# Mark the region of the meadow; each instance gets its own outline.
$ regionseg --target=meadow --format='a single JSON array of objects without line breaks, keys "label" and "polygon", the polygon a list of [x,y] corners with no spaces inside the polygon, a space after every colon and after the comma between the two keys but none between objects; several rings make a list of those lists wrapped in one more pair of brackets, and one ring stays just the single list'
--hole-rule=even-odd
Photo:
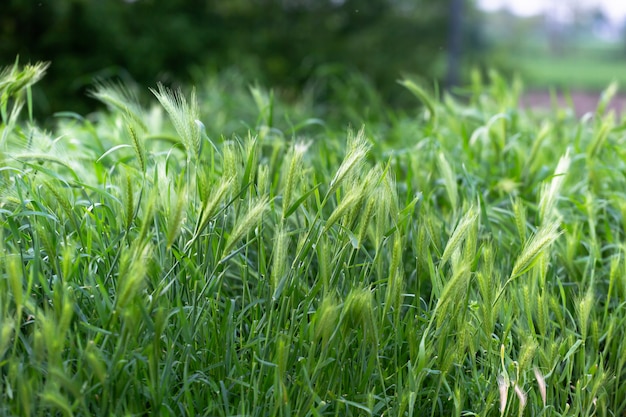
[{"label": "meadow", "polygon": [[610,41],[605,41],[598,39],[576,39],[570,43],[563,46],[561,51],[554,51],[547,43],[545,39],[521,41],[514,52],[508,55],[511,67],[524,76],[525,81],[531,90],[538,90],[556,88],[563,90],[572,90],[598,92],[606,88],[608,83],[614,81],[624,85],[626,81],[625,71],[626,63],[624,48],[622,42]]},{"label": "meadow", "polygon": [[108,109],[89,115],[56,113],[53,128],[43,129],[33,115],[31,94],[46,65],[14,65],[0,74],[0,415],[40,416],[183,415],[232,416],[617,416],[626,412],[626,176],[626,125],[621,117],[604,111],[617,87],[607,87],[596,111],[579,118],[566,108],[538,114],[518,107],[521,83],[476,73],[460,100],[405,79],[397,85],[415,96],[414,111],[390,110],[379,104],[372,89],[357,83],[343,85],[347,98],[328,121],[306,93],[297,103],[284,101],[270,89],[248,85],[233,72],[211,77],[194,89],[175,90],[159,85],[139,91],[113,83],[97,83],[90,94]]}]

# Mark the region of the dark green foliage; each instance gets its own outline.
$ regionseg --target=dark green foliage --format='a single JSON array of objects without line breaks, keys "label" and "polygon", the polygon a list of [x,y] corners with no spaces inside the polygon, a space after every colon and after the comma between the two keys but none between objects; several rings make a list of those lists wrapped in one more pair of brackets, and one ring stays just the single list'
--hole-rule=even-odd
[{"label": "dark green foliage", "polygon": [[[313,77],[323,79],[329,75],[342,77],[355,70],[361,72],[384,94],[384,98],[393,101],[398,91],[394,83],[402,74],[410,73],[430,78],[442,74],[446,48],[448,0],[344,0],[191,0],[187,1],[169,0],[106,1],[92,0],[4,0],[0,17],[0,64],[8,66],[19,54],[21,62],[42,60],[54,62],[38,100],[39,107],[47,111],[84,110],[94,105],[84,94],[95,78],[117,77],[128,81],[131,77],[143,85],[153,85],[157,82],[188,82],[194,74],[203,75],[207,72],[236,66],[254,80],[290,91],[292,96]],[[333,100],[327,80],[314,86],[321,99]]]}]

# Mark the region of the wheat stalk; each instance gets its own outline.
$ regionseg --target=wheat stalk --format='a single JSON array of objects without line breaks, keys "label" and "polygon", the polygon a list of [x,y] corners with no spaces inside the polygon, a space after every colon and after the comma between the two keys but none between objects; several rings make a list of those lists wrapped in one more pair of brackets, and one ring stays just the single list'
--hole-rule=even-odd
[{"label": "wheat stalk", "polygon": [[199,109],[195,89],[192,90],[189,103],[180,89],[175,91],[165,87],[163,84],[159,83],[157,90],[151,88],[150,90],[156,97],[170,117],[176,131],[180,137],[187,153],[188,158],[197,159],[201,143],[201,125],[198,121],[199,117]]},{"label": "wheat stalk", "polygon": [[478,220],[478,212],[473,208],[470,208],[459,222],[447,243],[441,258],[441,265],[444,265],[450,258],[454,252],[458,249],[474,223]]},{"label": "wheat stalk", "polygon": [[542,226],[532,237],[516,260],[508,280],[500,290],[493,303],[494,307],[499,300],[507,286],[514,280],[529,270],[535,263],[541,254],[548,250],[551,245],[562,234],[559,231],[559,221],[553,221],[546,225]]},{"label": "wheat stalk", "polygon": [[347,153],[344,159],[330,183],[327,195],[332,195],[340,184],[345,180],[348,175],[358,170],[358,168],[364,164],[367,153],[369,149],[369,146],[366,140],[364,130],[362,129],[355,135],[351,130],[348,135]]},{"label": "wheat stalk", "polygon": [[223,254],[226,255],[231,251],[236,243],[240,240],[261,220],[263,213],[267,210],[269,205],[267,197],[262,197],[251,207],[245,215],[234,227],[232,232],[228,238],[224,247]]}]

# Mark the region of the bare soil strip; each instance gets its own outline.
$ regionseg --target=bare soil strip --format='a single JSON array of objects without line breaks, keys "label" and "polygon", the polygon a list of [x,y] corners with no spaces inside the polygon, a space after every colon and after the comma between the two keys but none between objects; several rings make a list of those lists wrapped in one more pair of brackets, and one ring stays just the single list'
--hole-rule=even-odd
[{"label": "bare soil strip", "polygon": [[[558,106],[564,108],[570,108],[573,102],[575,114],[579,117],[590,112],[595,112],[601,93],[597,92],[574,91],[566,95],[559,93],[557,97]],[[520,103],[523,107],[540,110],[549,110],[553,105],[553,99],[549,91],[543,91],[542,90],[526,92],[521,98]],[[619,117],[626,109],[626,94],[617,94],[607,107],[607,112],[613,110]]]}]

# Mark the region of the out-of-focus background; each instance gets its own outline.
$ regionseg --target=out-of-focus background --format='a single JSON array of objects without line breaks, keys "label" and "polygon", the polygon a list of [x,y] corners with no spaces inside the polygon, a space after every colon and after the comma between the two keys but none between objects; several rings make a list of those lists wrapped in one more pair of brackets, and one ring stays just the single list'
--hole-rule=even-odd
[{"label": "out-of-focus background", "polygon": [[[208,75],[233,70],[247,82],[273,87],[286,98],[308,94],[321,102],[339,99],[335,95],[365,83],[380,92],[383,100],[391,106],[402,106],[409,98],[395,80],[407,76],[442,89],[467,84],[473,68],[485,72],[494,68],[509,78],[517,73],[525,83],[527,94],[522,98],[527,105],[541,105],[559,92],[567,92],[566,98],[594,102],[599,92],[614,80],[626,84],[626,0],[216,0],[3,0],[0,9],[0,66],[4,67],[16,62],[51,61],[52,65],[36,92],[37,109],[47,113],[65,110],[88,112],[97,104],[85,94],[95,80],[115,78],[146,87],[159,82],[186,85],[199,82]],[[367,96],[355,95],[354,99],[367,100]]]}]

